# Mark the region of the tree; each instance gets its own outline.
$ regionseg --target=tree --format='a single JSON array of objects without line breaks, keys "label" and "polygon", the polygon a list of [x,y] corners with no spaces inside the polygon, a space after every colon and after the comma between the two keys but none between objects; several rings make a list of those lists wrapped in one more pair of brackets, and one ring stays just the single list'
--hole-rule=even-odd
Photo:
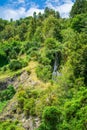
[{"label": "tree", "polygon": [[12,60],[9,64],[9,68],[13,71],[17,70],[22,68],[22,63],[18,60]]},{"label": "tree", "polygon": [[14,27],[11,25],[6,25],[4,30],[2,32],[2,38],[5,40],[9,40],[7,39],[13,38],[14,34]]},{"label": "tree", "polygon": [[81,32],[86,32],[87,34],[87,14],[79,14],[81,15],[77,15],[72,19],[71,26],[74,30],[80,33]]},{"label": "tree", "polygon": [[73,63],[74,67],[74,73],[76,78],[83,77],[84,78],[84,82],[87,86],[87,45],[84,45],[77,53],[75,60]]},{"label": "tree", "polygon": [[22,23],[19,27],[19,36],[21,41],[24,41],[25,39],[25,35],[27,31],[27,27],[26,23]]},{"label": "tree", "polygon": [[46,18],[50,16],[50,15],[56,18],[60,18],[60,16],[59,12],[47,7],[46,6],[44,13],[44,17]]},{"label": "tree", "polygon": [[3,31],[4,30],[7,23],[7,21],[6,20],[2,20],[0,17],[0,31]]},{"label": "tree", "polygon": [[49,38],[54,38],[58,40],[61,40],[61,36],[60,31],[61,28],[60,21],[56,18],[52,16],[50,16],[44,20],[43,27],[43,31],[42,29],[43,33],[44,39]]},{"label": "tree", "polygon": [[78,14],[87,13],[87,0],[76,0],[76,1],[72,7],[70,14],[71,17],[73,17]]},{"label": "tree", "polygon": [[[79,92],[78,90],[75,96],[74,94],[74,97],[70,100],[66,102],[65,101],[64,110],[65,110],[64,115],[65,120],[68,125],[66,125],[70,128],[67,128],[67,130],[86,130],[87,128],[87,104],[86,106],[87,102],[87,88],[83,87],[80,87],[80,88]],[[66,130],[66,129],[62,128],[62,130]]]},{"label": "tree", "polygon": [[54,106],[49,106],[51,107],[46,107],[44,111],[43,112],[43,116],[42,114],[43,121],[39,128],[37,129],[40,130],[57,130],[58,128],[57,129],[58,125],[58,124],[60,121],[61,112]]},{"label": "tree", "polygon": [[[29,39],[31,41],[33,38],[34,34],[36,30],[36,26],[37,28],[36,23],[36,19],[32,17],[32,20],[31,18],[29,27],[28,31],[28,35],[27,33],[28,37],[28,41]],[[35,15],[35,14],[34,13],[34,15]]]}]

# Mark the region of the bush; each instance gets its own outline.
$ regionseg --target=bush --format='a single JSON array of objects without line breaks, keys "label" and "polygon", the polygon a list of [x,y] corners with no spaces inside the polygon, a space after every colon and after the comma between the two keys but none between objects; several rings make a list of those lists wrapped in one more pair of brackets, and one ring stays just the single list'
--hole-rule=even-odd
[{"label": "bush", "polygon": [[31,98],[25,101],[24,110],[25,116],[28,117],[30,115],[35,115],[35,110],[34,109],[35,105],[35,101],[34,98]]},{"label": "bush", "polygon": [[56,107],[54,106],[50,106],[52,107],[46,107],[43,113],[43,119],[45,123],[46,125],[46,123],[52,125],[53,126],[57,124],[60,120],[60,113]]},{"label": "bush", "polygon": [[87,128],[87,89],[84,87],[81,88],[80,86],[81,91],[80,89],[76,94],[77,95],[73,97],[72,100],[69,101],[65,103],[64,107],[65,106],[64,110],[65,110],[64,114],[65,112],[65,116],[66,124],[68,124],[70,128],[70,130],[86,130]]},{"label": "bush", "polygon": [[13,71],[17,70],[22,68],[22,63],[18,60],[12,60],[9,64],[9,68]]},{"label": "bush", "polygon": [[43,122],[37,130],[51,130],[48,128],[46,128],[46,126]]},{"label": "bush", "polygon": [[9,128],[9,130],[16,130],[16,126],[15,125],[11,125]]},{"label": "bush", "polygon": [[4,101],[9,100],[13,97],[16,92],[13,86],[11,85],[7,87],[8,88],[0,92],[0,101]]},{"label": "bush", "polygon": [[20,110],[23,110],[25,98],[24,97],[20,97],[19,99],[18,97],[18,107],[22,109]]},{"label": "bush", "polygon": [[61,113],[60,112],[55,106],[50,106],[52,107],[46,107],[43,113],[42,120],[43,118],[43,122],[38,129],[39,130],[57,130],[57,126],[60,121],[60,117]]},{"label": "bush", "polygon": [[7,64],[8,64],[8,59],[5,53],[3,51],[2,53],[0,49],[0,67],[2,67]]},{"label": "bush", "polygon": [[0,130],[24,130],[24,129],[21,125],[17,124],[19,125],[15,124],[15,120],[13,123],[11,120],[6,120],[8,121],[0,122]]},{"label": "bush", "polygon": [[23,60],[21,61],[22,67],[26,67],[28,64],[29,63],[25,60],[24,62]]},{"label": "bush", "polygon": [[0,114],[2,112],[6,105],[7,105],[8,101],[4,101],[2,103],[0,100]]},{"label": "bush", "polygon": [[20,59],[21,60],[11,60],[11,63],[10,61],[9,66],[10,70],[14,71],[22,68],[22,67],[26,67],[28,64],[28,62],[24,60]]},{"label": "bush", "polygon": [[7,66],[4,66],[2,69],[3,73],[4,72],[7,70]]},{"label": "bush", "polygon": [[39,65],[36,70],[36,71],[38,78],[39,78],[46,82],[47,80],[51,79],[52,75],[51,70],[52,72],[51,68],[52,69],[50,65],[42,66],[44,65]]}]

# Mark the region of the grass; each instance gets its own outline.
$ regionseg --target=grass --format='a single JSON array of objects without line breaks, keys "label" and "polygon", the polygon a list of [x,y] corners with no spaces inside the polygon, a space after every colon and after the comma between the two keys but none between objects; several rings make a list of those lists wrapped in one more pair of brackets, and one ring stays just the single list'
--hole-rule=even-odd
[{"label": "grass", "polygon": [[25,71],[27,67],[25,67],[16,71],[13,71],[9,70],[9,69],[4,72],[5,71],[0,71],[0,79],[1,81],[7,78],[12,77],[15,75],[16,75],[20,74],[24,69]]},{"label": "grass", "polygon": [[0,130],[24,130],[24,129],[21,125],[21,123],[19,126],[18,121],[13,121],[7,120],[3,122],[0,122]]},{"label": "grass", "polygon": [[40,84],[35,86],[37,87],[38,86],[39,88],[43,88],[43,89],[49,86],[49,83],[44,83],[37,78],[36,72],[36,68],[38,64],[38,62],[34,61],[30,61],[28,65],[28,66],[25,67],[16,71],[12,71],[8,69],[4,72],[5,71],[0,71],[0,81],[4,81],[6,78],[13,77],[15,75],[19,75],[22,73],[20,72],[27,71],[29,70],[30,72],[30,76],[32,80],[33,81],[38,82],[38,84]]},{"label": "grass", "polygon": [[3,110],[3,109],[6,105],[8,101],[2,101],[4,102],[0,102],[0,114]]}]

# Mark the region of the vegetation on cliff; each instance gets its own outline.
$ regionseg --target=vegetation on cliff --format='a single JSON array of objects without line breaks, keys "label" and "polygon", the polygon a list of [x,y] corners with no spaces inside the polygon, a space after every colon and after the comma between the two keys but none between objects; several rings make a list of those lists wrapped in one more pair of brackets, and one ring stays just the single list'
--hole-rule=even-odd
[{"label": "vegetation on cliff", "polygon": [[[6,88],[5,90],[0,90],[0,110],[4,113],[8,106],[11,108],[10,104],[16,102],[16,105],[11,109],[12,118],[5,118],[3,121],[0,117],[0,130],[19,130],[19,125],[21,129],[27,129],[23,124],[22,119],[22,115],[27,121],[31,116],[35,118],[39,116],[40,122],[39,127],[33,129],[42,130],[86,130],[87,128],[87,67],[87,5],[87,0],[76,0],[75,4],[74,4],[70,13],[70,18],[66,19],[61,18],[58,12],[57,12],[52,9],[46,8],[43,15],[42,13],[36,14],[34,11],[33,17],[26,17],[26,18],[14,21],[8,21],[0,19],[0,81],[8,77],[17,77],[17,81],[19,79],[18,87],[11,86]],[[27,74],[22,78],[23,82],[21,80],[21,75],[25,70]],[[1,113],[0,115],[4,115]]]}]

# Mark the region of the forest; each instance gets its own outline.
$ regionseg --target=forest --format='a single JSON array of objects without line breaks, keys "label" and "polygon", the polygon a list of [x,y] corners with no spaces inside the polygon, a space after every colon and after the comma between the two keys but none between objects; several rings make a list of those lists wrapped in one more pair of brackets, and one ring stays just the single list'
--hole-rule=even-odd
[{"label": "forest", "polygon": [[[43,14],[34,12],[32,17],[31,16],[14,21],[12,18],[10,21],[4,20],[0,18],[0,130],[87,130],[87,0],[76,0],[71,10],[68,18],[61,18],[59,12],[56,11],[47,7],[45,9]],[[5,88],[1,87],[1,83],[9,78],[13,78],[19,81],[18,87],[13,84],[8,84]],[[33,122],[38,118],[40,123],[36,126],[28,127],[29,121],[26,126],[22,123],[24,117],[25,122],[32,118]],[[24,74],[24,82],[19,80],[22,74]],[[32,80],[28,82],[29,76]],[[28,75],[28,77],[25,76]]]}]

